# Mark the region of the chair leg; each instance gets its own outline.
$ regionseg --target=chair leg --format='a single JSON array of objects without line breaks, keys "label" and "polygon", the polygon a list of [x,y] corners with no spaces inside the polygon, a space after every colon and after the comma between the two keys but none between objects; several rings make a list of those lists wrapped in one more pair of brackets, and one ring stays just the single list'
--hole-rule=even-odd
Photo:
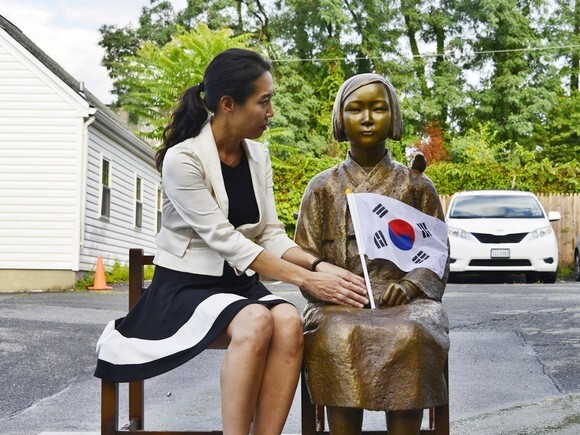
[{"label": "chair leg", "polygon": [[129,382],[129,427],[133,430],[144,430],[144,381]]},{"label": "chair leg", "polygon": [[303,367],[301,374],[301,394],[302,432],[301,430],[302,435],[317,435],[316,420],[316,406],[311,403],[311,401],[306,382],[305,373]]},{"label": "chair leg", "polygon": [[449,403],[435,408],[435,435],[449,435],[450,431]]},{"label": "chair leg", "polygon": [[447,404],[437,407],[434,410],[435,425],[434,429],[435,431],[435,435],[449,435],[450,431],[450,424],[449,401],[449,361],[447,361],[444,367],[444,376],[447,386],[447,396],[448,400]]},{"label": "chair leg", "polygon": [[118,383],[112,382],[113,381],[102,380],[101,385],[101,435],[115,435],[118,428],[118,406],[119,402],[118,397]]},{"label": "chair leg", "polygon": [[429,424],[428,428],[429,430],[433,430],[435,426],[435,408],[430,408],[428,409],[429,417]]}]

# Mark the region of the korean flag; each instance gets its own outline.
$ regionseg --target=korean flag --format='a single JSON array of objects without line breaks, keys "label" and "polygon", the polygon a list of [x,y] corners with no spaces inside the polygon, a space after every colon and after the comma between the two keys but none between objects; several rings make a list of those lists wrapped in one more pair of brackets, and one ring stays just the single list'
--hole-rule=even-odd
[{"label": "korean flag", "polygon": [[396,264],[400,269],[407,272],[417,268],[428,268],[442,278],[448,257],[447,230],[447,225],[441,220],[426,214],[404,203],[386,196],[372,193],[348,193],[347,197],[359,249],[363,253],[370,259],[380,258],[389,260]]}]

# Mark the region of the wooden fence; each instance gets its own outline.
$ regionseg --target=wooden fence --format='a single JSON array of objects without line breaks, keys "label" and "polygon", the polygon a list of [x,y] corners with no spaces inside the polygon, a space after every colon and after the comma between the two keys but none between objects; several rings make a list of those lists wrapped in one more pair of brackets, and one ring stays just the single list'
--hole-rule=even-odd
[{"label": "wooden fence", "polygon": [[[546,211],[558,211],[561,215],[561,220],[557,222],[551,222],[558,240],[559,254],[559,265],[568,265],[573,263],[573,255],[576,236],[580,234],[580,194],[536,194],[539,200]],[[451,195],[441,195],[441,201],[444,209],[446,211]]]}]

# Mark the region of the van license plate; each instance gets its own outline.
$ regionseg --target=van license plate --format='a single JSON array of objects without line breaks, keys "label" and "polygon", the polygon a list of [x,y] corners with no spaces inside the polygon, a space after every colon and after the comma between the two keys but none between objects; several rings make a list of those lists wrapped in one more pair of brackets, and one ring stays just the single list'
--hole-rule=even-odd
[{"label": "van license plate", "polygon": [[491,249],[491,250],[490,254],[491,258],[510,258],[510,249]]}]

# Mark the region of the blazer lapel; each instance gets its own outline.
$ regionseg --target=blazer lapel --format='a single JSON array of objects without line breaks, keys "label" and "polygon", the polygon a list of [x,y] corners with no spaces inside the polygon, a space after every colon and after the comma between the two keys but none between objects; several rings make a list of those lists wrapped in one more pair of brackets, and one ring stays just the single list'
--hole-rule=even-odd
[{"label": "blazer lapel", "polygon": [[220,208],[223,212],[225,216],[228,216],[229,204],[221,169],[221,165],[217,148],[209,119],[202,128],[200,133],[194,140],[194,145],[201,152],[202,158],[202,162],[206,169],[206,175],[209,179],[213,189],[215,198]]}]

